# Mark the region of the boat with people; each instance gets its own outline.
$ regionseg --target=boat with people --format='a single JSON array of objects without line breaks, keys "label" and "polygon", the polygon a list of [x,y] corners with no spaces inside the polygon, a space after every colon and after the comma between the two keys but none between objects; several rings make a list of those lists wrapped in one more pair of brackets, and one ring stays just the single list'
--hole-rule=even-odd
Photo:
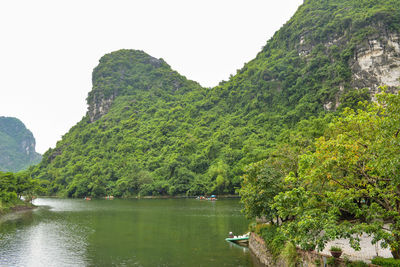
[{"label": "boat with people", "polygon": [[217,200],[217,199],[216,195],[211,195],[210,197],[200,196],[199,196],[195,199],[200,200],[208,200],[213,201]]},{"label": "boat with people", "polygon": [[233,243],[247,244],[249,240],[250,233],[249,232],[243,235],[235,236],[234,236],[232,232],[230,232],[228,238],[225,238],[226,241],[235,242]]}]

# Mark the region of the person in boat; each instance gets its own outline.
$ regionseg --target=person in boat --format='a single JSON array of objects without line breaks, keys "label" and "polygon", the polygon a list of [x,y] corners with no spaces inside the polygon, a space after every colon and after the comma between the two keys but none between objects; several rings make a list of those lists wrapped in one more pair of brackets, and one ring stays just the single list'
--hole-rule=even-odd
[{"label": "person in boat", "polygon": [[232,232],[229,232],[229,233],[228,237],[231,238],[235,237],[234,236]]}]

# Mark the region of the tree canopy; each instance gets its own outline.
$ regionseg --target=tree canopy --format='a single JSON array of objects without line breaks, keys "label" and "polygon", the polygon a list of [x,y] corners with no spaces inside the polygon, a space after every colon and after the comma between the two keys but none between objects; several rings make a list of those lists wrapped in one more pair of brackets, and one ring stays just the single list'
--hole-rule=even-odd
[{"label": "tree canopy", "polygon": [[0,172],[0,214],[4,211],[17,205],[23,204],[21,197],[23,196],[26,202],[31,201],[33,196],[38,193],[43,194],[44,193],[41,181],[36,180],[32,179],[27,171],[23,171],[18,173],[5,172]]},{"label": "tree canopy", "polygon": [[[400,257],[400,177],[398,171],[400,167],[400,95],[383,92],[377,96],[377,102],[371,103],[365,102],[356,110],[346,108],[339,117],[335,118],[328,126],[322,136],[316,139],[313,145],[309,147],[307,152],[299,156],[297,169],[293,172],[289,172],[284,178],[284,186],[275,190],[271,186],[269,195],[274,198],[268,200],[268,209],[259,210],[255,204],[246,205],[254,212],[247,212],[252,216],[265,216],[272,215],[279,218],[280,229],[289,240],[305,249],[315,248],[323,249],[327,241],[338,238],[348,238],[355,249],[359,249],[358,238],[363,232],[373,236],[373,244],[381,240],[384,247],[389,246],[395,259]],[[243,190],[248,190],[245,177]],[[266,173],[265,166],[257,171]],[[268,182],[257,180],[268,187]],[[246,204],[246,195],[242,195],[245,199]],[[262,191],[257,195],[263,195]]]}]

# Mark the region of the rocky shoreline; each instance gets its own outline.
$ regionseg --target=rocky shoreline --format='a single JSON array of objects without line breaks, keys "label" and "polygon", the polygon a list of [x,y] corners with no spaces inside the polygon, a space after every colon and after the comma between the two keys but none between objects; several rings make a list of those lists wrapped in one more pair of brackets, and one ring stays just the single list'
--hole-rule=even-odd
[{"label": "rocky shoreline", "polygon": [[30,203],[27,203],[23,202],[10,207],[8,207],[4,209],[0,210],[0,218],[7,214],[11,213],[24,211],[31,210],[37,208],[36,206]]},{"label": "rocky shoreline", "polygon": [[[259,262],[265,266],[277,266],[284,267],[288,266],[283,258],[274,259],[271,253],[269,253],[263,238],[254,233],[251,233],[249,241],[249,249],[259,261]],[[298,248],[297,252],[301,266],[307,266],[311,267],[326,266],[329,258],[333,257],[324,253],[325,251],[321,253],[314,251],[304,251]],[[344,258],[340,258],[335,260],[335,266],[347,266],[348,262],[355,260],[363,260],[367,263],[369,267],[378,267],[377,265],[371,264],[369,259],[365,258],[350,258],[347,262]]]}]

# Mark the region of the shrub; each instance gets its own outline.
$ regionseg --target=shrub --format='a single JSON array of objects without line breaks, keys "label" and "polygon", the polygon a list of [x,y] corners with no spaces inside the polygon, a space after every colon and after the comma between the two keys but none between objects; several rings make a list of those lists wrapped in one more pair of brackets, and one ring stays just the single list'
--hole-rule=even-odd
[{"label": "shrub", "polygon": [[264,231],[264,229],[268,229],[269,228],[267,224],[256,224],[254,228],[254,232],[259,235],[262,236]]},{"label": "shrub", "polygon": [[285,246],[286,241],[287,241],[283,234],[280,230],[278,226],[274,225],[264,224],[258,224],[255,228],[255,232],[258,234],[265,240],[266,246],[268,250],[271,254],[275,260],[279,257],[281,253]]},{"label": "shrub", "polygon": [[327,265],[330,266],[337,266],[337,263],[335,258],[333,257],[329,257],[327,260]]},{"label": "shrub", "polygon": [[347,262],[346,267],[368,267],[368,264],[362,261],[355,261],[353,262],[348,263]]},{"label": "shrub", "polygon": [[299,260],[299,258],[296,247],[292,242],[287,242],[281,254],[281,256],[285,261],[287,265],[287,266],[294,267],[296,266]]},{"label": "shrub", "polygon": [[330,251],[340,252],[343,250],[341,248],[336,246],[332,246],[330,249]]},{"label": "shrub", "polygon": [[375,257],[377,258],[372,259],[371,263],[372,262],[374,264],[379,265],[383,267],[395,267],[399,266],[400,267],[400,261],[399,259],[389,258]]}]

